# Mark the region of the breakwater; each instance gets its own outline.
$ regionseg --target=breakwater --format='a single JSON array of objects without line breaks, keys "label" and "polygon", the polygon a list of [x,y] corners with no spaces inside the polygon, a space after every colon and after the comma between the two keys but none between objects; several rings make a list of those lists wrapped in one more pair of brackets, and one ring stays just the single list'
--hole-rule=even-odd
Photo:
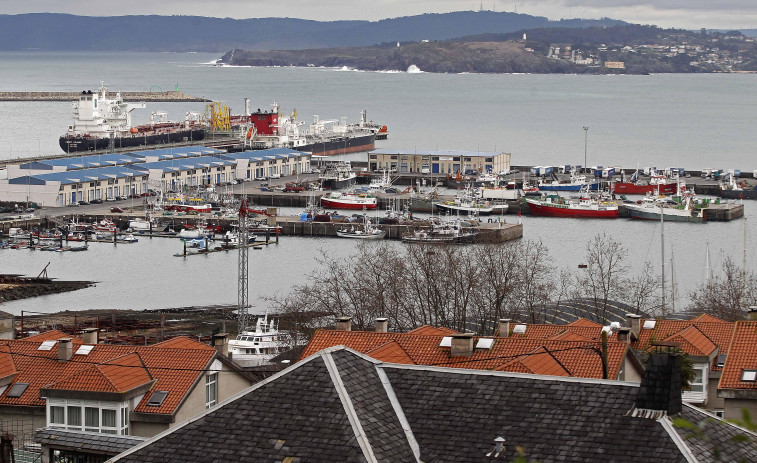
[{"label": "breakwater", "polygon": [[[210,102],[211,100],[186,94],[180,91],[149,92],[121,92],[124,101],[131,102]],[[80,92],[8,92],[0,92],[0,101],[74,101],[79,99]]]}]

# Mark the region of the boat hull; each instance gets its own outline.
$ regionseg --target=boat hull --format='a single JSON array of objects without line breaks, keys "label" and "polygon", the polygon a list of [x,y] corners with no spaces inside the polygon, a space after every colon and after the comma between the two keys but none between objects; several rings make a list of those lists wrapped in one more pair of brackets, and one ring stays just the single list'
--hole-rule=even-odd
[{"label": "boat hull", "polygon": [[588,190],[592,191],[596,191],[598,188],[598,184],[594,183],[589,184],[540,184],[538,188],[542,191],[568,191],[577,192],[582,190],[585,190],[588,186]]},{"label": "boat hull", "polygon": [[634,183],[624,182],[619,182],[614,185],[613,193],[618,194],[645,195],[648,193],[655,193],[659,190],[659,194],[668,195],[676,194],[677,190],[677,186],[675,183],[671,183],[655,185],[639,185]]},{"label": "boat hull", "polygon": [[617,206],[607,207],[600,207],[596,209],[584,208],[586,209],[570,208],[563,205],[545,204],[538,201],[525,200],[533,216],[558,217],[587,218],[616,218],[620,215]]},{"label": "boat hull", "polygon": [[[650,208],[637,208],[630,206],[625,206],[629,213],[630,218],[640,220],[653,220],[660,221],[660,214],[659,209],[655,210]],[[677,222],[700,223],[704,222],[704,214],[701,212],[693,216],[689,210],[687,214],[680,214],[668,213],[664,214],[664,222]]]},{"label": "boat hull", "polygon": [[[203,140],[206,132],[204,128],[191,128],[193,129],[178,130],[165,133],[148,135],[123,137],[115,137],[113,140],[115,149],[127,148],[184,142],[191,142]],[[110,138],[97,138],[78,136],[62,136],[59,140],[59,145],[64,152],[69,153],[105,150],[110,149]]]},{"label": "boat hull", "polygon": [[454,205],[442,203],[435,203],[435,206],[440,212],[450,214],[478,215],[490,215],[493,211],[493,207],[469,207],[458,205]]},{"label": "boat hull", "polygon": [[288,143],[273,143],[273,147],[268,143],[253,144],[251,149],[268,149],[272,147],[283,148],[288,148],[299,151],[308,152],[314,155],[327,156],[358,152],[370,151],[375,149],[375,134],[368,134],[349,137],[332,137],[322,140],[306,144]]},{"label": "boat hull", "polygon": [[730,199],[757,199],[757,190],[721,190],[719,195],[723,198]]},{"label": "boat hull", "polygon": [[349,200],[331,199],[322,196],[321,201],[323,208],[333,209],[362,210],[364,209],[369,210],[376,210],[378,206],[377,202],[354,202]]},{"label": "boat hull", "polygon": [[347,238],[369,240],[377,240],[382,239],[386,236],[386,232],[382,230],[377,233],[361,233],[353,231],[346,231],[337,230],[337,237]]}]

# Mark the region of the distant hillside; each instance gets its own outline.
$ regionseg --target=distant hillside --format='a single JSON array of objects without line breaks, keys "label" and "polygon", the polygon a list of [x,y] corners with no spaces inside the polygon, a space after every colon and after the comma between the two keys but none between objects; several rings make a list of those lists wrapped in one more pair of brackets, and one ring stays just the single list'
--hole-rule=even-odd
[{"label": "distant hillside", "polygon": [[551,21],[546,18],[521,14],[485,11],[479,12],[470,11],[439,14],[429,14],[376,21],[342,21],[324,22],[287,18],[234,19],[185,16],[140,16],[92,17],[45,13],[14,15],[0,15],[0,50],[167,51],[181,52],[192,51],[223,52],[237,48],[252,50],[303,49],[361,46],[400,41],[443,40],[476,34],[491,33],[501,34],[526,29],[560,27],[565,28],[578,28],[594,26],[610,26],[625,23],[611,19],[593,20],[569,20]]}]

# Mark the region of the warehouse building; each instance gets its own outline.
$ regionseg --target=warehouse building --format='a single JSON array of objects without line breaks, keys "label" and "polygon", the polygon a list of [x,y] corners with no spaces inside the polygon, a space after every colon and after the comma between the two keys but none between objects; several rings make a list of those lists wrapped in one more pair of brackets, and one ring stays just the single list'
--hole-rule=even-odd
[{"label": "warehouse building", "polygon": [[510,170],[511,153],[447,150],[406,150],[380,149],[369,152],[369,168],[373,171],[386,169],[392,172],[405,173],[419,173],[452,174],[459,172],[465,174],[474,171],[478,173],[494,173]]}]

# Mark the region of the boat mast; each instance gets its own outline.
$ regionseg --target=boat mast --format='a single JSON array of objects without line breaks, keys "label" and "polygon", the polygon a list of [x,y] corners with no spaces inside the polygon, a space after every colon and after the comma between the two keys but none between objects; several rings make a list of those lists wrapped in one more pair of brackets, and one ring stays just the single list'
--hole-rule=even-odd
[{"label": "boat mast", "polygon": [[662,288],[661,300],[662,314],[665,315],[665,269],[664,246],[664,215],[663,206],[664,205],[660,204],[661,226],[661,282]]},{"label": "boat mast", "polygon": [[671,312],[675,313],[675,288],[674,265],[674,250],[672,245],[671,248],[670,268],[671,280]]}]

